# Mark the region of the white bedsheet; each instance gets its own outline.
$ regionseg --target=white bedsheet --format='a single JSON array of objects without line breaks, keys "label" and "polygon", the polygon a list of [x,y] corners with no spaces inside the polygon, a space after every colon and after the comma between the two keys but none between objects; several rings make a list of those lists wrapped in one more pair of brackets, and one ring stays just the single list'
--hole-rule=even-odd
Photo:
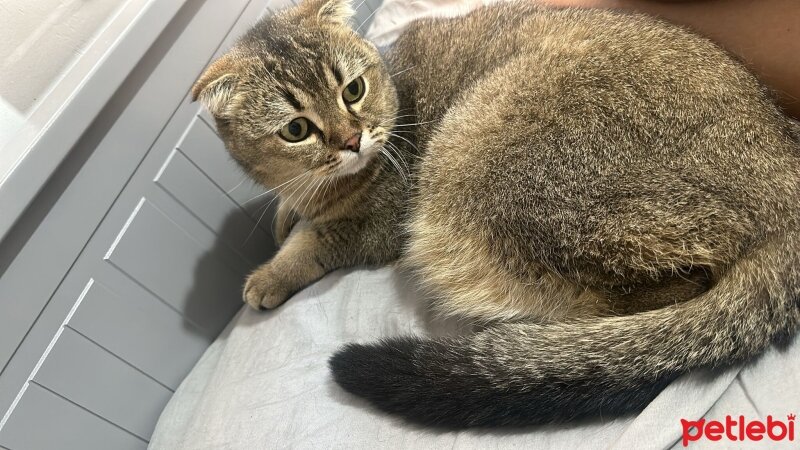
[{"label": "white bedsheet", "polygon": [[384,0],[375,14],[374,18],[367,31],[366,37],[380,47],[387,46],[394,42],[405,27],[413,20],[428,17],[455,17],[463,15],[476,8],[503,0]]},{"label": "white bedsheet", "polygon": [[[637,417],[605,418],[571,424],[510,430],[446,432],[415,427],[379,412],[339,389],[332,381],[327,368],[327,357],[343,343],[408,333],[446,333],[458,327],[454,324],[432,320],[409,280],[392,268],[337,271],[305,290],[274,311],[258,312],[244,308],[198,362],[163,412],[151,441],[151,449],[196,449],[336,448],[359,449],[394,448],[432,449],[445,448],[612,448],[637,449],[681,447],[681,418],[692,420],[705,416],[724,420],[726,414],[764,420],[768,414],[781,418],[800,409],[800,389],[797,384],[800,367],[800,339],[783,349],[773,349],[751,365],[715,372],[699,371],[674,382]],[[742,448],[741,443],[704,441],[693,444],[693,448]],[[776,442],[749,443],[754,448],[779,448]],[[783,442],[784,448],[797,448],[797,442]]]}]

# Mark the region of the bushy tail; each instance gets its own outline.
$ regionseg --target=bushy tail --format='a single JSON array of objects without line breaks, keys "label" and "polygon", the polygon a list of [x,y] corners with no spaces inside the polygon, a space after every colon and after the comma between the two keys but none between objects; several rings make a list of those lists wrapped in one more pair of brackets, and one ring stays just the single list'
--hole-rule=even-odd
[{"label": "bushy tail", "polygon": [[800,320],[800,240],[796,233],[773,239],[730,267],[711,290],[691,301],[639,314],[553,324],[514,323],[497,326],[471,336],[441,339],[397,338],[366,345],[349,344],[331,357],[330,364],[335,381],[349,392],[365,398],[380,409],[401,415],[413,422],[450,427],[520,425],[569,420],[580,416],[620,413],[643,408],[674,378],[694,367],[719,365],[739,361],[763,351],[773,340],[793,334]]}]

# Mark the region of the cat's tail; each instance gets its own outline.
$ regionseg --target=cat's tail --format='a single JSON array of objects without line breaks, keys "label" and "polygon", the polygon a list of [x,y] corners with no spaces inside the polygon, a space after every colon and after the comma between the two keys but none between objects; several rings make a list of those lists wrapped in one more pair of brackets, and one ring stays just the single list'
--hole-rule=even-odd
[{"label": "cat's tail", "polygon": [[500,325],[470,336],[439,339],[395,338],[368,345],[350,344],[339,351],[329,360],[335,381],[346,390],[364,398],[382,410],[401,415],[413,422],[451,427],[519,425],[568,420],[587,415],[620,413],[643,408],[674,378],[694,367],[715,366],[739,361],[761,352],[774,340],[791,335],[800,323],[800,237],[795,233],[773,239],[730,267],[711,290],[685,303],[633,315],[547,324],[513,323]]}]

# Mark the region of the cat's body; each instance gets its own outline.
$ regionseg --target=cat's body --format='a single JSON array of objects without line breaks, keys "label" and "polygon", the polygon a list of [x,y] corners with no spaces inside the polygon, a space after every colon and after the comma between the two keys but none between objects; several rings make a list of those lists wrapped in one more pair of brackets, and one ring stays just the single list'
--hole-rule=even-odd
[{"label": "cat's body", "polygon": [[[411,229],[410,262],[442,296],[445,311],[499,320],[525,317],[554,318],[655,308],[661,304],[635,304],[636,291],[686,279],[691,295],[706,287],[704,276],[691,270],[709,271],[737,258],[758,227],[768,225],[767,216],[782,205],[761,203],[774,181],[754,172],[761,166],[768,173],[791,164],[798,157],[782,150],[780,158],[742,150],[747,133],[760,135],[762,149],[776,145],[763,132],[737,125],[754,117],[767,118],[770,127],[786,121],[763,94],[760,105],[753,105],[754,93],[761,94],[757,82],[713,44],[677,28],[611,12],[539,9],[529,5],[505,5],[457,19],[416,22],[399,40],[390,56],[393,71],[411,68],[397,77],[398,91],[411,97],[401,103],[416,105],[416,120],[423,123],[419,141],[424,154]],[[795,145],[782,135],[782,147]],[[675,303],[686,296],[673,297],[665,303]],[[747,217],[761,208],[762,217]],[[777,196],[782,203],[791,192]]]},{"label": "cat's body", "polygon": [[[798,325],[800,288],[800,133],[796,123],[783,116],[756,79],[715,45],[684,30],[645,18],[600,11],[543,9],[519,2],[483,8],[463,18],[421,21],[410,25],[386,58],[390,70],[360,69],[347,76],[319,75],[338,90],[361,72],[372,88],[348,110],[362,125],[368,142],[389,142],[396,160],[368,159],[360,170],[328,182],[309,198],[282,191],[282,217],[292,208],[302,220],[274,259],[252,275],[244,295],[252,306],[274,306],[330,269],[363,263],[385,263],[400,257],[436,295],[438,310],[492,324],[477,335],[440,340],[396,339],[373,345],[351,345],[331,359],[334,376],[342,386],[381,407],[417,421],[458,426],[536,423],[602,412],[620,412],[642,407],[671,379],[693,367],[728,363],[758,353],[777,337],[793,333]],[[250,37],[261,43],[249,49],[273,55],[281,47],[264,44],[264,36],[292,35],[292,44],[303,43],[303,30],[323,30],[316,41],[320,66],[348,52],[375,54],[341,30],[342,3],[319,0],[257,27]],[[295,173],[271,181],[269,171],[281,172],[279,152],[259,155],[252,139],[239,139],[251,130],[252,110],[242,100],[230,115],[215,113],[231,154],[256,178],[274,188]],[[194,92],[213,108],[222,101],[213,86],[221,77],[211,68]]]}]

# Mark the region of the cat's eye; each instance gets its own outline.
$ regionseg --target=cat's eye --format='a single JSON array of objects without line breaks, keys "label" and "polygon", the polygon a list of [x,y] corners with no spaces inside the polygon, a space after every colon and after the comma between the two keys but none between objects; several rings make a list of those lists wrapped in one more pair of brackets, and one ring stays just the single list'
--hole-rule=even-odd
[{"label": "cat's eye", "polygon": [[342,93],[342,98],[346,104],[351,104],[356,102],[360,100],[363,96],[365,92],[365,85],[363,77],[358,77],[349,83],[344,89]]},{"label": "cat's eye", "polygon": [[305,118],[299,117],[290,122],[281,129],[279,133],[282,138],[289,142],[298,142],[307,138],[310,134],[312,130],[310,122]]}]

